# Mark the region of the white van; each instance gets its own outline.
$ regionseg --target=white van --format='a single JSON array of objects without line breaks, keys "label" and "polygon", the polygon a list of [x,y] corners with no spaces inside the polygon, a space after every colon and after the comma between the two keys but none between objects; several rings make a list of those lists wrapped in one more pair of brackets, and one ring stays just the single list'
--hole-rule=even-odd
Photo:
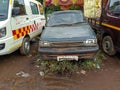
[{"label": "white van", "polygon": [[10,54],[11,53],[18,49],[20,49],[20,53],[23,55],[27,55],[29,53],[30,49],[30,40],[35,37],[41,33],[43,28],[44,28],[45,22],[45,18],[43,14],[42,9],[43,9],[41,3],[35,0],[0,0],[0,55]]}]

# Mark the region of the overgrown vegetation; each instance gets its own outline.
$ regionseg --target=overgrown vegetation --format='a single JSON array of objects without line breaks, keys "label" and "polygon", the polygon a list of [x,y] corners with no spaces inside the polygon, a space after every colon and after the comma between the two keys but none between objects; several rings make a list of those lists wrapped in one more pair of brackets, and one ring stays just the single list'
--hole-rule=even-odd
[{"label": "overgrown vegetation", "polygon": [[104,56],[104,55],[100,50],[96,55],[96,56],[95,60],[86,60],[81,63],[81,68],[86,69],[94,69],[95,68],[100,69],[100,65]]},{"label": "overgrown vegetation", "polygon": [[65,74],[70,75],[76,71],[78,71],[80,69],[86,69],[84,70],[91,69],[100,69],[100,65],[102,61],[103,55],[103,53],[102,52],[98,52],[96,56],[97,56],[95,60],[86,60],[72,61],[61,61],[59,62],[55,60],[50,60],[46,61],[39,59],[36,61],[37,65],[39,65],[41,70],[45,73],[53,73],[63,75],[67,75]]},{"label": "overgrown vegetation", "polygon": [[40,67],[41,70],[45,73],[53,73],[61,75],[65,75],[68,74],[68,75],[73,73],[74,71],[78,70],[78,66],[76,62],[72,61],[61,61],[59,62],[54,60],[44,61],[39,59],[38,58],[37,63]]}]

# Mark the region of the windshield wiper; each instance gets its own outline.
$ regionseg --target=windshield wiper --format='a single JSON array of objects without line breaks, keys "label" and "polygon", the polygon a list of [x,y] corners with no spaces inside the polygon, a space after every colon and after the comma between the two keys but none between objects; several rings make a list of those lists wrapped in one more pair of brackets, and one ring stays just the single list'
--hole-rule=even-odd
[{"label": "windshield wiper", "polygon": [[75,23],[72,24],[78,24],[87,23],[85,22],[77,22]]},{"label": "windshield wiper", "polygon": [[71,26],[77,24],[82,24],[87,22],[75,22],[77,23],[65,24],[54,25],[50,25],[50,27],[54,27],[61,26]]},{"label": "windshield wiper", "polygon": [[61,24],[57,25],[51,25],[50,27],[62,26],[72,26],[72,24]]}]

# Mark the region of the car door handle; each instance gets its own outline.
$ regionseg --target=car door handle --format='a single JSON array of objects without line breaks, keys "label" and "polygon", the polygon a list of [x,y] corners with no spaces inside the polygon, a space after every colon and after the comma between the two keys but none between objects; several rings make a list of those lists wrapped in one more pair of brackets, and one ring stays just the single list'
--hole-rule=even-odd
[{"label": "car door handle", "polygon": [[34,21],[34,24],[36,24],[36,21]]},{"label": "car door handle", "polygon": [[26,18],[26,20],[29,20],[29,18]]}]

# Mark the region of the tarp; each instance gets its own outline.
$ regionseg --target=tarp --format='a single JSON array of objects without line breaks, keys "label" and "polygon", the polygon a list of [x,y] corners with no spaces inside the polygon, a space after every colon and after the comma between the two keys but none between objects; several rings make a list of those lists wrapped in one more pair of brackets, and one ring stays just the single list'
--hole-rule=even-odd
[{"label": "tarp", "polygon": [[101,9],[102,4],[102,0],[84,0],[84,16],[90,18],[99,18],[101,16],[101,12],[102,8]]}]

